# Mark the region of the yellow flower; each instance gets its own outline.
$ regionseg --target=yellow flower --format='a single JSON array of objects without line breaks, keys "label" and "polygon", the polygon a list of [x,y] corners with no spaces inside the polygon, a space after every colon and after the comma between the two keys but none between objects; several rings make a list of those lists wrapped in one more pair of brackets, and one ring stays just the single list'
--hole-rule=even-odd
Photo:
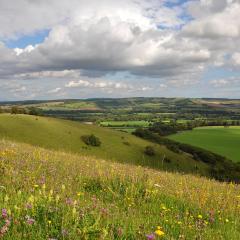
[{"label": "yellow flower", "polygon": [[35,183],[34,187],[37,188],[40,186],[36,184]]},{"label": "yellow flower", "polygon": [[52,222],[50,219],[48,222],[49,226]]},{"label": "yellow flower", "polygon": [[229,221],[229,219],[224,220],[226,221],[227,224]]},{"label": "yellow flower", "polygon": [[203,218],[201,214],[199,214],[198,217],[200,219],[202,219]]},{"label": "yellow flower", "polygon": [[166,235],[165,234],[161,229],[159,226],[155,232],[156,235],[161,237],[162,236]]}]

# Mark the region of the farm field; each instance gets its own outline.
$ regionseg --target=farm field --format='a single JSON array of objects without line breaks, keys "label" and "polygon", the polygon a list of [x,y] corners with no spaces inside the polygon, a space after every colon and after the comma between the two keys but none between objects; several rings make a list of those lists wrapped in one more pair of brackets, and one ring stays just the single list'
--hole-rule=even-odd
[{"label": "farm field", "polygon": [[170,139],[185,143],[206,149],[219,154],[227,157],[232,160],[236,162],[240,162],[240,127],[236,126],[230,127],[205,127],[197,128],[191,131],[189,131],[178,133],[169,137]]},{"label": "farm field", "polygon": [[125,127],[123,126],[132,127],[148,127],[150,123],[151,122],[145,121],[102,121],[104,122],[100,122],[100,126],[106,127],[110,126],[108,127]]},{"label": "farm field", "polygon": [[1,214],[0,219],[1,237],[5,240],[20,239],[24,240],[33,239],[37,240],[50,239],[94,239],[119,240],[128,239],[137,240],[164,239],[168,240],[177,239],[201,239],[208,240],[217,239],[240,240],[240,190],[239,185],[223,183],[194,176],[161,172],[142,167],[108,162],[97,158],[46,150],[41,148],[9,141],[0,140],[1,177],[0,182],[0,206]]},{"label": "farm field", "polygon": [[[105,159],[105,160],[129,163],[137,165],[146,166],[157,169],[162,169],[172,171],[192,172],[204,175],[209,175],[209,166],[202,162],[197,162],[190,156],[186,154],[182,154],[180,155],[169,150],[165,147],[136,137],[130,134],[118,131],[90,125],[81,124],[77,122],[44,117],[25,115],[0,114],[0,138],[4,138],[10,140],[27,143],[45,148],[64,151],[89,156],[93,156]],[[89,147],[82,141],[81,136],[93,134],[100,138],[102,143],[100,147]],[[149,156],[144,153],[145,148],[150,145],[154,147],[156,154],[153,156]],[[165,156],[169,161],[163,164],[162,160]]]}]

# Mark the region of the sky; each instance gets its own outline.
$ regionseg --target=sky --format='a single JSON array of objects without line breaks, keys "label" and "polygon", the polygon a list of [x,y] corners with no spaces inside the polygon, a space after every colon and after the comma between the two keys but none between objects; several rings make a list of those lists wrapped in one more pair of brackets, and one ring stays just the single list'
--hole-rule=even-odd
[{"label": "sky", "polygon": [[240,98],[240,0],[100,0],[0,0],[0,101],[43,99],[98,98],[107,97],[183,97]]}]

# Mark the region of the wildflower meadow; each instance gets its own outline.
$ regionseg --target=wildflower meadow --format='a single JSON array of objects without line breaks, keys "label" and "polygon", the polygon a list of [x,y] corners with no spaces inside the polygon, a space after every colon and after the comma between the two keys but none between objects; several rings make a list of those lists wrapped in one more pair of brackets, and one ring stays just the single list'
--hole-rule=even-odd
[{"label": "wildflower meadow", "polygon": [[189,175],[161,172],[141,167],[114,163],[94,158],[45,150],[37,147],[1,140],[0,149],[0,239],[46,239],[50,240],[73,239],[184,239],[223,239],[240,240],[240,187],[232,183],[220,183],[216,181]]}]

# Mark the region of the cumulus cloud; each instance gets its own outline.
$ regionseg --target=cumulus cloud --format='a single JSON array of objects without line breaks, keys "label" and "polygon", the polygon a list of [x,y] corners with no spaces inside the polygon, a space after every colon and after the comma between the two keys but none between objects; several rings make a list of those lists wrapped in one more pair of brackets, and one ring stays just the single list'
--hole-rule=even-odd
[{"label": "cumulus cloud", "polygon": [[[124,0],[120,1],[110,0],[97,1],[93,0],[31,1],[25,0],[15,1],[9,8],[9,2],[5,0],[0,0],[0,40],[5,42],[9,39],[15,39],[27,34],[35,34],[39,31],[49,29],[49,34],[42,43],[21,48],[10,49],[0,42],[0,79],[48,81],[64,81],[61,86],[52,86],[47,92],[52,94],[59,93],[65,89],[89,88],[101,91],[106,90],[126,89],[126,91],[152,91],[150,81],[158,81],[158,86],[171,86],[176,88],[198,84],[201,79],[201,75],[211,66],[240,69],[240,21],[237,21],[240,10],[240,0],[209,0],[191,1],[181,4],[174,0]],[[109,79],[119,72],[127,73],[137,79],[146,79],[138,86],[128,81],[115,81]]]}]

